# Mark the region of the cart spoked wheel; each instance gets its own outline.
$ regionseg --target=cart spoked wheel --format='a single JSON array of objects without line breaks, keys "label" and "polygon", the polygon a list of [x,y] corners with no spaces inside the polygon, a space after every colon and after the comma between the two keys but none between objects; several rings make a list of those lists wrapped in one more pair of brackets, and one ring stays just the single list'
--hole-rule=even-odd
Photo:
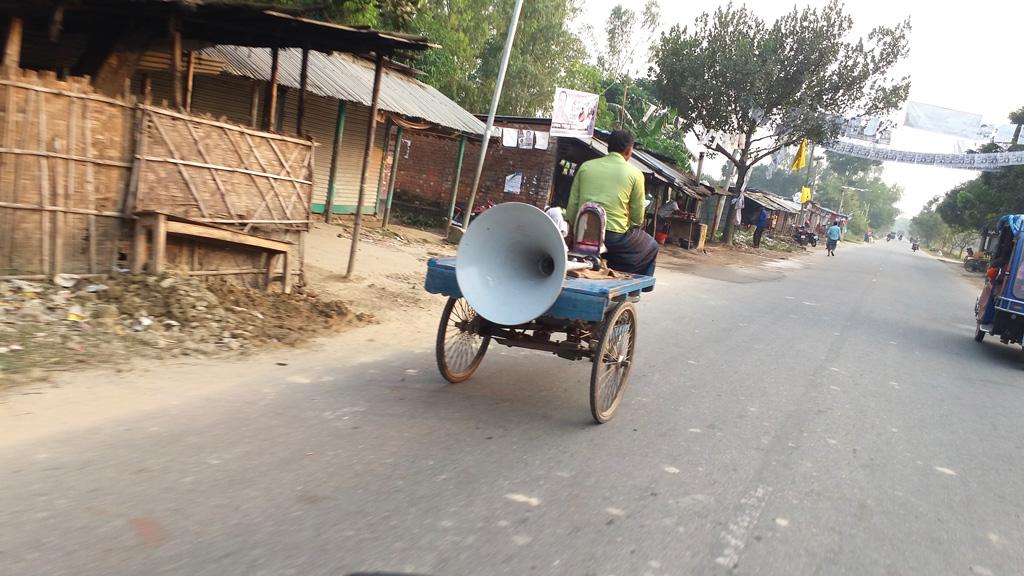
[{"label": "cart spoked wheel", "polygon": [[622,302],[613,309],[605,322],[598,347],[594,355],[591,382],[591,409],[593,417],[598,423],[604,423],[610,419],[621,402],[626,386],[633,358],[636,338],[637,322],[635,310],[630,302]]},{"label": "cart spoked wheel", "polygon": [[975,342],[982,342],[986,334],[986,332],[981,329],[981,325],[980,322],[977,326],[976,331],[974,338]]},{"label": "cart spoked wheel", "polygon": [[478,315],[464,298],[449,298],[441,318],[436,345],[436,360],[441,375],[450,382],[455,383],[461,382],[470,377],[480,364],[490,341],[490,335],[483,331],[487,325],[487,321]]}]

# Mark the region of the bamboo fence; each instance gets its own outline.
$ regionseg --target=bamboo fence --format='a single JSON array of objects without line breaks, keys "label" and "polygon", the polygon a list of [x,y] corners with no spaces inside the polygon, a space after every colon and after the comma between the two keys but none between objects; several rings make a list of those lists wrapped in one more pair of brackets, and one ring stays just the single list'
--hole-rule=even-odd
[{"label": "bamboo fence", "polygon": [[[295,242],[298,250],[290,260],[301,271],[303,240],[311,219],[313,143],[138,103],[132,99],[109,98],[94,93],[87,77],[59,81],[53,73],[36,74],[22,69],[0,78],[0,278],[33,277],[61,273],[94,274],[122,266],[130,245],[135,211],[153,210]],[[216,250],[188,239],[181,239],[168,246],[169,255],[191,271],[209,275],[258,269],[262,264],[258,255],[221,246]]]}]

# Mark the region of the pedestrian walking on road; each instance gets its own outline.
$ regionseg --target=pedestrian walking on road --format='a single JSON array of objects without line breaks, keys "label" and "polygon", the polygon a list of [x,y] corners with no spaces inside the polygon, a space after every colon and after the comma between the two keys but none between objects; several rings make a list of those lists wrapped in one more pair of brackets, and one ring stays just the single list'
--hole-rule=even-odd
[{"label": "pedestrian walking on road", "polygon": [[762,235],[767,225],[768,216],[766,210],[762,208],[755,222],[755,230],[753,238],[753,248],[759,248]]},{"label": "pedestrian walking on road", "polygon": [[832,226],[826,231],[827,239],[827,256],[835,256],[834,251],[842,235],[842,231],[837,222],[834,222]]}]

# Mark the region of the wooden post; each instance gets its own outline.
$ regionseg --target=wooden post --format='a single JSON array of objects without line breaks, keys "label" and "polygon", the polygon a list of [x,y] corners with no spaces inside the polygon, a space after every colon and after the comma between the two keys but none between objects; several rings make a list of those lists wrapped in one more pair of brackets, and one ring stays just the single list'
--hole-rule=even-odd
[{"label": "wooden post", "polygon": [[305,47],[302,51],[302,58],[300,76],[300,89],[297,107],[296,132],[300,138],[304,137],[303,132],[303,128],[305,116],[305,110],[307,94],[309,48]]},{"label": "wooden post", "polygon": [[333,205],[336,187],[337,164],[343,137],[346,113],[346,101],[339,100],[335,134],[333,143],[331,163],[329,171],[327,195],[325,205],[324,221],[329,224],[332,220]]},{"label": "wooden post", "polygon": [[165,214],[159,213],[155,215],[152,227],[152,241],[151,245],[152,249],[149,272],[153,275],[158,275],[162,273],[163,269],[163,261],[166,250],[167,222]]},{"label": "wooden post", "polygon": [[460,182],[463,161],[467,138],[465,133],[461,133],[459,147],[453,177],[451,192],[451,196],[447,212],[446,226],[445,233],[445,239],[449,235],[454,213],[454,209],[457,199],[457,194]]},{"label": "wooden post", "polygon": [[366,182],[374,143],[376,127],[376,120],[379,104],[379,100],[384,58],[384,54],[378,50],[376,55],[374,84],[370,114],[367,130],[367,134],[356,210],[351,242],[350,253],[345,277],[350,278],[354,270],[355,261],[362,224],[362,213],[365,197]]},{"label": "wooden post", "polygon": [[390,117],[386,117],[385,128],[384,141],[382,144],[382,159],[379,171],[378,180],[378,185],[376,190],[373,214],[380,214],[380,200],[383,183],[384,169],[388,152],[388,145],[390,142],[390,138],[392,122]]},{"label": "wooden post", "polygon": [[391,207],[393,199],[401,150],[403,131],[403,126],[398,126],[396,137],[396,141],[389,180],[389,186],[384,210],[383,221],[383,226],[385,229],[388,225],[391,212]]},{"label": "wooden post", "polygon": [[[94,214],[87,215],[89,272],[94,274],[99,272],[97,259],[98,245],[96,219]],[[89,100],[83,100],[83,131],[84,153],[85,157],[92,158],[91,128]],[[87,209],[96,210],[95,192],[94,163],[88,162],[85,167],[85,186],[87,197]]]},{"label": "wooden post", "polygon": [[23,25],[23,19],[15,17],[11,19],[7,36],[3,59],[3,68],[7,71],[12,71],[20,67],[20,57],[22,45]]},{"label": "wooden post", "polygon": [[139,274],[141,271],[146,259],[146,250],[147,246],[146,237],[148,217],[140,216],[135,220],[132,249],[130,268],[133,274]]},{"label": "wooden post", "polygon": [[277,94],[276,113],[275,125],[271,129],[271,131],[279,133],[283,132],[284,128],[285,115],[286,111],[286,104],[288,92],[288,88],[285,86],[278,86]]},{"label": "wooden post", "polygon": [[264,100],[263,117],[261,127],[264,131],[270,131],[276,124],[277,100],[278,74],[279,68],[279,49],[275,46],[272,50],[272,65],[270,82],[266,88]]},{"label": "wooden post", "polygon": [[257,82],[253,81],[251,91],[250,125],[251,127],[256,128],[259,126],[258,122],[260,121],[259,114],[259,86]]},{"label": "wooden post", "polygon": [[184,100],[185,102],[184,107],[187,112],[191,112],[195,68],[196,62],[196,57],[195,53],[190,51],[188,55],[188,59],[186,75],[185,92]]},{"label": "wooden post", "polygon": [[[49,159],[41,155],[39,170],[41,186],[40,190],[41,250],[41,269],[44,274],[50,274],[50,233],[51,229],[49,216],[45,209],[50,203],[50,192]],[[45,93],[39,92],[38,150],[46,153],[48,136],[46,125],[47,115],[45,101]]]},{"label": "wooden post", "polygon": [[176,110],[183,110],[182,65],[181,51],[182,49],[180,30],[176,20],[172,18],[171,42],[172,86],[173,100],[173,104]]}]

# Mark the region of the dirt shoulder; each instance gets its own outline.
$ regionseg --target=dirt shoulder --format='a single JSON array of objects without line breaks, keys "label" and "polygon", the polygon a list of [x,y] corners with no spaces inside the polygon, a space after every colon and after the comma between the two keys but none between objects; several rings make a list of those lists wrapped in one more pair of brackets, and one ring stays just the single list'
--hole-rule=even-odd
[{"label": "dirt shoulder", "polygon": [[[241,360],[274,352],[292,353],[335,346],[341,337],[347,347],[359,346],[363,358],[396,346],[420,345],[433,339],[444,297],[423,291],[427,259],[455,255],[457,247],[443,240],[441,231],[393,225],[386,231],[371,223],[363,229],[352,277],[345,278],[351,246],[351,221],[334,224],[314,223],[306,242],[305,285],[294,294],[265,293],[214,280],[204,282],[171,272],[158,277],[113,273],[105,279],[62,278],[63,286],[52,283],[0,282],[0,391],[77,379],[88,369],[126,373],[163,366]],[[662,246],[658,265],[713,278],[726,270],[754,270],[769,262],[796,261],[810,253],[802,250],[790,252],[711,244],[702,250],[685,250],[673,245]]]}]

